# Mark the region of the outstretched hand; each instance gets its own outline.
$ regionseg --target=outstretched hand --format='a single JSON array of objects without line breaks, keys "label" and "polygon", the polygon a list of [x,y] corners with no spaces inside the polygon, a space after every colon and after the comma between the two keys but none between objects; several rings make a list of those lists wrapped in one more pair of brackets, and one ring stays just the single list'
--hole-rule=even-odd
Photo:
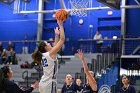
[{"label": "outstretched hand", "polygon": [[55,29],[54,27],[55,34],[58,35],[60,34],[59,29],[57,26]]},{"label": "outstretched hand", "polygon": [[32,87],[35,89],[39,87],[39,83],[37,81],[33,84],[32,84],[31,88]]},{"label": "outstretched hand", "polygon": [[24,91],[26,90],[25,87],[21,86],[19,86],[20,89]]},{"label": "outstretched hand", "polygon": [[78,56],[80,60],[84,60],[84,56],[81,49],[78,49]]}]

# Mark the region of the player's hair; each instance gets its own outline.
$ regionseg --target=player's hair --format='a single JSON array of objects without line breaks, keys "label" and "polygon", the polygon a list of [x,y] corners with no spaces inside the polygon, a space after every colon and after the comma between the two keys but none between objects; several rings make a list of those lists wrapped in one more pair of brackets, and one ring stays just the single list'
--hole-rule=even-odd
[{"label": "player's hair", "polygon": [[45,53],[46,52],[45,45],[46,47],[46,43],[43,41],[41,42],[40,42],[38,47],[37,52],[36,50],[33,54],[32,52],[32,58],[33,58],[35,62],[41,63],[42,57],[42,53]]},{"label": "player's hair", "polygon": [[95,78],[95,73],[93,71],[89,71],[89,73],[92,73],[94,78]]},{"label": "player's hair", "polygon": [[130,78],[125,74],[124,73],[121,77],[121,80],[124,76],[125,77],[128,79]]},{"label": "player's hair", "polygon": [[1,68],[0,69],[0,93],[4,93],[4,79],[7,78],[8,78],[7,72],[8,74],[10,71],[9,66],[5,66]]}]

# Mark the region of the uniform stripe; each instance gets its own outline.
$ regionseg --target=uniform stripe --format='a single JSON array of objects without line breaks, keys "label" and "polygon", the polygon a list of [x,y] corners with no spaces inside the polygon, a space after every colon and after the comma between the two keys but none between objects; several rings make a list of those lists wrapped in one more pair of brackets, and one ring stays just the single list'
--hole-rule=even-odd
[{"label": "uniform stripe", "polygon": [[53,93],[53,81],[52,84],[51,93]]}]

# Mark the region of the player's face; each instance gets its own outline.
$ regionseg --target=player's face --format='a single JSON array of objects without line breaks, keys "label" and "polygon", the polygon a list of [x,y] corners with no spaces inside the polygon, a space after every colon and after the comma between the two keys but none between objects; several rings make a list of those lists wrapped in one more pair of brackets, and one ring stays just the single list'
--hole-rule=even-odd
[{"label": "player's face", "polygon": [[99,35],[99,32],[97,30],[96,34]]},{"label": "player's face", "polygon": [[122,79],[122,83],[124,84],[128,84],[129,82],[128,78],[125,76],[123,76]]},{"label": "player's face", "polygon": [[76,84],[79,85],[82,83],[80,79],[76,79]]},{"label": "player's face", "polygon": [[66,82],[72,82],[72,76],[71,75],[67,75],[66,78]]},{"label": "player's face", "polygon": [[46,42],[45,41],[46,45],[46,49],[47,51],[51,50],[52,47],[50,43]]}]

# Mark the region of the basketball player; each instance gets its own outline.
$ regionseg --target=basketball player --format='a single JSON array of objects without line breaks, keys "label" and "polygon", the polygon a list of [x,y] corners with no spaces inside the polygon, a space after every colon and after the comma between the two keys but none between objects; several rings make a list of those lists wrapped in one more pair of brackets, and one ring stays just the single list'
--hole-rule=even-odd
[{"label": "basketball player", "polygon": [[73,82],[72,75],[68,74],[67,73],[65,80],[65,84],[63,86],[61,93],[77,93],[78,90],[80,92],[82,89],[82,87],[77,85],[77,84]]},{"label": "basketball player", "polygon": [[129,79],[127,75],[122,75],[122,80],[123,86],[120,91],[120,93],[136,93],[135,88],[128,83],[130,83]]},{"label": "basketball player", "polygon": [[79,78],[76,79],[76,83],[78,86],[82,86],[82,80]]},{"label": "basketball player", "polygon": [[85,60],[83,55],[82,50],[79,49],[78,52],[79,59],[81,60],[83,65],[85,74],[86,74],[87,84],[85,84],[83,89],[82,93],[97,93],[97,85],[95,80],[93,71],[89,71],[88,68],[88,67]]},{"label": "basketball player", "polygon": [[[56,78],[57,70],[57,53],[61,48],[64,43],[65,39],[65,37],[63,25],[63,21],[57,19],[58,27],[59,25],[59,31],[58,28],[54,29],[55,33],[55,40],[53,48],[50,44],[51,43],[45,42],[44,41],[39,44],[38,48],[39,49],[32,54],[32,58],[37,62],[42,64],[43,68],[43,76],[41,78],[39,85],[39,89],[40,93],[57,93],[56,90],[57,92],[56,88],[57,90],[57,82]],[[59,33],[60,35],[60,40],[59,37]]]},{"label": "basketball player", "polygon": [[17,84],[10,80],[13,78],[13,73],[12,69],[8,66],[3,66],[5,67],[0,68],[0,93],[31,93],[34,89],[38,88],[38,84],[36,81],[35,83],[31,85],[32,86],[28,88],[30,89],[24,90],[24,89],[19,87]]}]

